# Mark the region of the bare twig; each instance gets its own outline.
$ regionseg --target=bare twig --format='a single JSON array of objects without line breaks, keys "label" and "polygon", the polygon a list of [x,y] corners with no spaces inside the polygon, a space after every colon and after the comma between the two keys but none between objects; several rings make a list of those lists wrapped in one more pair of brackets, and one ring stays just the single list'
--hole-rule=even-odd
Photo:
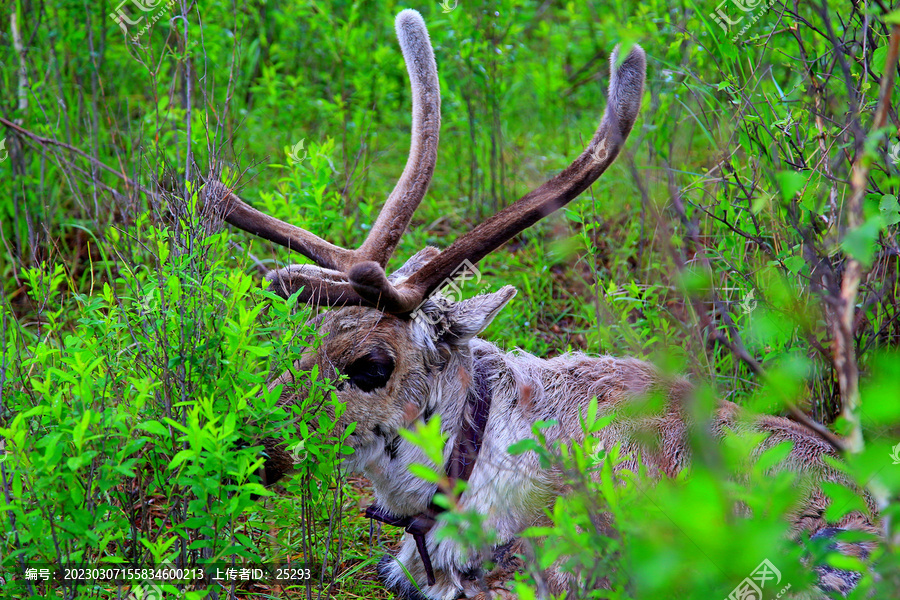
[{"label": "bare twig", "polygon": [[[767,373],[760,363],[747,351],[726,307],[722,306],[720,302],[713,297],[714,306],[718,309],[729,332],[730,338],[717,328],[710,317],[696,299],[691,300],[702,325],[716,341],[722,344],[749,367],[751,371],[763,380],[767,380]],[[788,399],[784,398],[784,404],[792,418],[820,437],[839,453],[845,452],[845,443],[823,425],[815,421]],[[688,220],[681,195],[675,186],[671,176],[671,169],[668,168],[670,193],[673,207],[686,227],[689,235],[696,248],[702,247],[696,227]],[[678,253],[672,253],[679,271],[684,271],[685,265]],[[698,251],[697,255],[706,269],[711,270],[709,262],[703,252]]]},{"label": "bare twig", "polygon": [[[833,345],[834,363],[842,398],[842,416],[851,426],[847,441],[848,451],[855,453],[861,452],[864,446],[859,416],[859,375],[854,342],[854,322],[856,299],[864,268],[858,259],[849,256],[842,280],[838,308],[832,324],[834,339]],[[892,29],[886,64],[880,87],[879,101],[872,127],[874,133],[885,126],[900,50],[900,26],[894,24]],[[846,209],[848,230],[852,230],[861,224],[863,213],[863,200],[865,196],[870,164],[862,151],[853,165],[851,178],[852,192]]]},{"label": "bare twig", "polygon": [[[14,8],[10,15],[10,24],[13,40],[13,44],[19,61],[18,82],[17,94],[18,98],[18,108],[21,114],[28,108],[28,102],[27,89],[28,85],[27,68],[25,60],[25,49],[22,40],[17,20],[17,12]],[[17,120],[21,122],[21,118]]]},{"label": "bare twig", "polygon": [[154,193],[126,175],[122,172],[116,170],[97,159],[66,143],[53,139],[43,137],[5,118],[0,117],[0,123],[10,128],[43,146],[57,146],[69,151],[87,160],[93,165],[118,177],[123,180],[126,184],[145,194],[154,195]]}]

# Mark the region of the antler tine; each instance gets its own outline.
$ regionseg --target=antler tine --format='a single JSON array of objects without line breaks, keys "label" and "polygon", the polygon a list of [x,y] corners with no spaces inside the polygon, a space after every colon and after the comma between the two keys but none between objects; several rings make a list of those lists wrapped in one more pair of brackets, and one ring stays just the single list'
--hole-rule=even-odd
[{"label": "antler tine", "polygon": [[405,313],[411,309],[404,308],[409,304],[386,278],[383,270],[376,262],[361,262],[384,279],[383,285],[375,290],[371,287],[363,288],[364,295],[360,293],[358,284],[352,283],[344,272],[320,268],[314,265],[291,265],[281,269],[270,271],[266,277],[270,282],[270,290],[286,298],[302,288],[297,301],[304,303],[309,303],[320,306],[346,306],[357,305],[377,307],[389,313]]},{"label": "antler tine", "polygon": [[[356,264],[365,263],[368,269],[375,267],[383,271],[430,184],[436,163],[440,124],[440,94],[436,63],[425,23],[418,11],[407,9],[399,13],[396,19],[396,30],[411,82],[413,111],[410,154],[403,172],[366,239],[356,251],[336,246],[305,230],[258,211],[247,204],[222,183],[213,180],[207,184],[206,195],[208,202],[220,208],[227,223],[302,254],[330,272],[323,280],[317,281],[318,270],[298,269],[296,264],[269,275],[274,290],[288,296],[302,286],[310,288],[301,297],[324,305],[345,304],[371,304],[387,310],[395,307],[392,286],[369,292],[364,298],[357,295],[345,277],[341,278],[337,274],[349,272]],[[325,290],[329,285],[337,288],[329,292]]]},{"label": "antler tine", "polygon": [[221,211],[224,218],[227,222],[238,228],[300,253],[324,268],[342,270],[352,265],[352,251],[336,246],[305,230],[263,213],[247,204],[236,195],[230,188],[218,181],[210,180],[205,187],[206,202]]},{"label": "antler tine", "polygon": [[[615,160],[634,124],[640,108],[646,69],[645,52],[635,44],[630,53],[617,69],[618,47],[612,52],[608,105],[597,131],[587,148],[572,164],[555,177],[457,239],[453,244],[415,273],[394,291],[394,300],[403,305],[404,311],[410,311],[458,270],[465,260],[475,263],[523,230],[565,205],[589,187]],[[362,294],[365,289],[384,285],[376,281],[378,274],[364,265],[358,265],[349,273],[351,284]]]},{"label": "antler tine", "polygon": [[360,260],[370,260],[378,264],[384,269],[413,215],[429,187],[436,164],[440,125],[440,90],[436,64],[427,29],[421,16],[416,10],[406,9],[398,14],[395,24],[398,38],[410,78],[412,93],[412,129],[410,153],[404,171],[384,205],[369,235],[357,252]]}]

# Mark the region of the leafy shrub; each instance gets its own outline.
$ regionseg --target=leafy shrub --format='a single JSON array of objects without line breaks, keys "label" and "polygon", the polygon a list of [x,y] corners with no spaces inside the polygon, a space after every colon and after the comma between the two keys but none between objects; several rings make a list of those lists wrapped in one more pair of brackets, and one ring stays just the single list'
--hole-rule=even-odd
[{"label": "leafy shrub", "polygon": [[[327,517],[329,486],[333,485],[342,445],[330,433],[333,422],[324,407],[339,415],[328,381],[318,381],[316,373],[297,373],[310,387],[309,399],[289,412],[277,406],[281,387],[267,389],[269,374],[282,371],[317,335],[306,322],[310,313],[260,289],[251,275],[234,268],[224,233],[205,235],[196,222],[169,228],[136,223],[107,254],[123,252],[133,243],[153,250],[146,264],[133,264],[93,293],[63,294],[67,278],[62,266],[26,269],[30,300],[39,307],[37,328],[14,320],[8,306],[3,306],[5,376],[3,386],[6,458],[2,464],[5,494],[0,504],[10,523],[3,568],[31,565],[84,567],[237,564],[288,560],[279,544],[268,542],[260,527],[271,510],[256,503],[254,496],[271,496],[254,475],[265,460],[258,440],[272,436],[290,447],[302,442],[297,480],[293,485],[311,526]],[[78,582],[51,583],[24,583],[19,597],[42,597],[61,586],[68,597],[116,597],[118,591]],[[203,598],[201,591],[190,591],[185,598]]]}]

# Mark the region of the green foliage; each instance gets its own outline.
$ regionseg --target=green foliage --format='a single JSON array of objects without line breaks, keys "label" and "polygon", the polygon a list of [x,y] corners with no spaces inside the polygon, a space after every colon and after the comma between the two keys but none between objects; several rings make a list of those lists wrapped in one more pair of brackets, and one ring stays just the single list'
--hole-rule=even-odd
[{"label": "green foliage", "polygon": [[[262,448],[254,442],[267,436],[297,444],[294,432],[300,430],[306,457],[299,465],[300,497],[309,508],[308,519],[327,518],[327,497],[343,447],[331,433],[335,417],[343,410],[332,398],[330,383],[318,381],[315,373],[302,374],[310,395],[289,413],[277,406],[282,387],[266,388],[267,373],[279,371],[316,333],[304,324],[309,313],[292,309],[290,303],[258,288],[251,276],[231,267],[224,233],[190,239],[198,250],[186,253],[180,248],[187,240],[166,227],[132,227],[128,236],[155,250],[152,270],[135,266],[91,294],[60,294],[67,277],[62,266],[24,270],[32,301],[42,306],[38,331],[17,324],[4,329],[4,364],[11,365],[4,387],[4,409],[9,416],[0,432],[6,440],[7,457],[2,464],[6,493],[0,503],[13,527],[6,541],[4,569],[23,564],[86,566],[200,565],[233,561],[259,563],[279,558],[280,544],[260,544],[259,527],[269,512],[253,496],[271,496],[254,475],[263,463]],[[20,588],[20,597],[42,597],[50,588],[41,583]],[[74,583],[67,593],[82,597],[108,597]],[[7,306],[3,306],[3,323],[15,323]],[[269,307],[265,327],[260,325],[259,313]]]},{"label": "green foliage", "polygon": [[[311,394],[288,415],[267,385],[314,339],[305,311],[262,291],[249,263],[277,266],[270,245],[210,225],[196,194],[208,174],[218,174],[258,208],[347,247],[361,243],[402,168],[409,145],[409,89],[391,21],[405,2],[271,0],[241,5],[212,0],[190,8],[160,3],[147,14],[127,5],[15,2],[0,35],[2,149],[0,153],[0,433],[3,437],[0,567],[16,574],[27,561],[201,562],[229,556],[250,560],[300,559],[317,567],[322,594],[376,597],[366,525],[357,516],[366,491],[337,484],[334,468],[345,444],[329,428],[340,408],[319,373],[295,373]],[[895,114],[878,130],[873,121],[881,81],[896,65],[886,64],[896,2],[839,6],[822,3],[722,3],[717,1],[563,2],[495,0],[461,3],[449,13],[436,2],[417,5],[429,27],[441,78],[443,118],[437,171],[426,198],[390,264],[393,268],[424,245],[443,246],[565,167],[583,149],[602,112],[610,48],[640,42],[650,58],[643,113],[619,161],[580,198],[479,263],[485,289],[514,284],[520,293],[483,334],[495,342],[545,356],[572,350],[642,357],[711,385],[710,398],[729,398],[765,412],[782,413],[789,402],[845,432],[834,338],[843,279],[852,258],[863,263],[850,343],[859,369],[865,449],[846,460],[855,481],[896,493],[897,469],[883,463],[900,441],[895,350],[900,339],[897,236],[900,214]],[[573,473],[596,473],[590,457],[610,455],[600,479],[553,509],[559,526],[544,547],[597,574],[616,563],[610,584],[636,597],[727,593],[761,553],[796,552],[780,544],[777,514],[790,483],[756,476],[732,489],[720,472],[701,460],[691,481],[663,482],[651,504],[633,477],[610,488],[616,449],[544,449],[539,436],[517,450],[539,452],[545,464],[567,465]],[[268,435],[302,450],[301,472],[276,492],[263,490],[253,478],[262,456],[257,440]],[[623,524],[619,538],[604,539],[589,524],[602,500]],[[488,543],[464,514],[447,531],[476,546]],[[854,168],[869,168],[859,215],[850,219]],[[725,518],[734,496],[762,509],[746,522]],[[114,597],[118,589],[70,585],[68,597]],[[137,23],[122,30],[109,14],[121,8]],[[686,514],[706,518],[720,529],[694,530]],[[897,503],[890,502],[883,512],[897,523]],[[434,431],[422,443],[438,448]],[[719,10],[737,24],[723,26]]]},{"label": "green foliage", "polygon": [[[546,512],[553,526],[530,527],[522,536],[532,541],[533,569],[517,576],[516,591],[520,598],[537,598],[543,585],[534,570],[553,566],[573,575],[587,590],[570,598],[725,598],[766,559],[780,572],[765,590],[766,596],[806,597],[815,592],[815,575],[809,566],[811,562],[864,573],[853,597],[892,598],[899,565],[894,554],[878,547],[871,558],[880,575],[874,578],[866,562],[838,553],[820,540],[791,540],[788,520],[808,488],[798,473],[777,468],[787,457],[792,445],[787,441],[756,455],[751,465],[747,463],[762,436],[730,432],[722,444],[710,446],[707,435],[698,429],[691,433],[693,462],[689,470],[672,479],[654,477],[638,458],[623,454],[619,443],[608,449],[598,445],[595,436],[611,423],[615,415],[598,417],[596,398],[580,421],[586,437],[583,444],[548,442],[543,432],[555,422],[536,422],[531,436],[509,447],[512,456],[536,452],[542,468],[564,475],[572,492],[560,497]],[[890,470],[889,451],[875,440],[872,449],[851,457],[846,465],[834,464],[864,487],[878,474],[889,498],[900,492],[898,469]],[[474,547],[489,547],[497,535],[485,526],[484,516],[456,510],[440,518],[455,526],[443,535]],[[835,522],[850,511],[867,509],[860,492],[827,481],[821,486],[832,502],[825,516]],[[874,378],[878,386],[895,384],[896,354],[882,361]],[[865,534],[850,531],[839,534],[837,540],[849,542],[873,539]],[[885,514],[896,514],[896,504],[890,505]]]}]

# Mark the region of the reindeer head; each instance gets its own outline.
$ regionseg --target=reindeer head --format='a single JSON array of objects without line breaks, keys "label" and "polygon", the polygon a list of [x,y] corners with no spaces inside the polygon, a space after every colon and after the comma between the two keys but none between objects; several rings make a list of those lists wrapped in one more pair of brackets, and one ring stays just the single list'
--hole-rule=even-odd
[{"label": "reindeer head", "polygon": [[[317,365],[324,376],[346,375],[337,396],[348,406],[341,421],[358,423],[351,444],[359,450],[376,444],[380,435],[408,425],[428,411],[429,395],[458,393],[469,385],[471,368],[469,343],[516,293],[509,285],[495,293],[455,302],[438,293],[464,263],[472,265],[522,231],[569,202],[590,186],[614,162],[638,115],[643,89],[646,56],[636,45],[619,66],[616,51],[612,54],[608,107],[588,147],[564,171],[460,237],[443,252],[428,246],[388,277],[385,268],[430,183],[436,163],[440,121],[440,94],[436,65],[425,24],[417,11],[404,9],[395,20],[397,33],[411,81],[413,109],[411,150],[405,169],[363,244],[355,250],[337,247],[309,232],[253,209],[219,181],[206,184],[206,202],[222,214],[228,223],[304,255],[316,264],[294,264],[267,274],[271,289],[286,298],[299,290],[299,301],[336,308],[320,316],[319,327],[325,336],[320,346],[299,358],[297,368],[302,371]],[[293,388],[290,373],[274,382],[284,384],[289,395],[303,392]]]}]

